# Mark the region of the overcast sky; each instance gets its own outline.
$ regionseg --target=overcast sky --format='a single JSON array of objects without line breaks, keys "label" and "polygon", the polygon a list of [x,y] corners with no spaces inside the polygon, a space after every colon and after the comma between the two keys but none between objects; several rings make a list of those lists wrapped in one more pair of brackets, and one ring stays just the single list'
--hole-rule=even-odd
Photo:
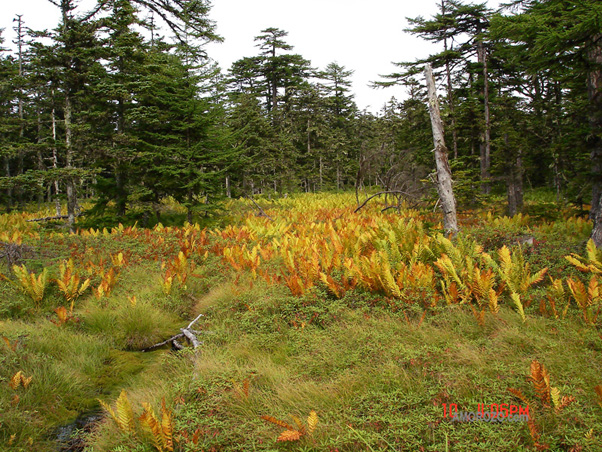
[{"label": "overcast sky", "polygon": [[[313,67],[322,69],[331,62],[335,62],[354,72],[353,79],[353,90],[358,108],[376,112],[393,96],[403,99],[404,93],[402,86],[376,90],[367,87],[369,83],[379,79],[379,74],[388,74],[396,71],[392,61],[414,61],[440,49],[420,39],[403,32],[407,25],[406,17],[430,16],[436,13],[438,0],[307,0],[300,1],[282,0],[214,0],[210,16],[217,24],[217,32],[226,40],[220,44],[210,44],[207,48],[209,56],[216,60],[225,72],[230,68],[231,63],[243,57],[257,55],[254,39],[263,28],[274,27],[289,32],[287,42],[295,47],[292,51],[311,61]],[[34,29],[55,28],[59,19],[58,9],[47,0],[0,0],[1,9],[0,28],[4,28],[5,48],[15,37],[12,19],[18,14],[23,14],[26,26]],[[490,7],[498,7],[498,0],[489,0]],[[82,0],[84,6],[91,0]]]}]

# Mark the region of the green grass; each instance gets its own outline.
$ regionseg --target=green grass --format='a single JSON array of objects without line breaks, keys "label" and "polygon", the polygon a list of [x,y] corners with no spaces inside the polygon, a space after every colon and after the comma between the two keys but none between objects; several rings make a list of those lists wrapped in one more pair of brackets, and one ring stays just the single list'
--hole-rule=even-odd
[{"label": "green grass", "polygon": [[[99,300],[89,291],[75,302],[74,319],[57,326],[54,309],[67,303],[53,284],[39,308],[13,284],[0,281],[0,333],[11,345],[0,339],[0,451],[56,451],[56,428],[99,408],[98,398],[112,404],[124,388],[138,417],[144,403],[150,403],[158,414],[162,398],[173,414],[175,451],[508,451],[535,450],[528,423],[454,423],[443,416],[443,404],[457,404],[459,411],[476,411],[479,404],[524,404],[507,390],[517,388],[527,397],[540,442],[555,451],[602,451],[602,410],[593,387],[602,384],[600,319],[596,325],[585,325],[574,302],[564,320],[541,316],[538,303],[546,297],[545,287],[532,290],[524,323],[504,294],[498,314],[487,313],[479,323],[468,306],[434,306],[423,316],[422,300],[414,304],[356,290],[336,300],[320,284],[302,297],[293,297],[284,285],[271,285],[225,266],[219,256],[192,256],[198,267],[184,285],[176,284],[168,296],[161,290],[162,263],[177,255],[179,237],[166,235],[165,243],[155,246],[157,235],[145,241],[125,234],[110,236],[47,236],[26,263],[37,271],[48,266],[56,277],[59,261],[71,256],[110,260],[110,254],[129,251],[130,265],[122,269],[111,296]],[[527,263],[536,271],[546,266],[553,278],[581,277],[563,257],[570,253],[582,253],[592,225],[573,219],[546,222],[544,217],[498,221],[488,225],[486,216],[475,213],[459,239],[468,247],[474,238],[493,254],[501,246],[517,247],[520,238],[534,237],[533,245],[521,245]],[[108,416],[84,437],[87,452],[155,452],[151,436],[141,430],[135,435],[123,433]],[[533,359],[545,365],[550,375],[550,385],[575,400],[559,412],[541,402],[529,377]],[[145,354],[139,351],[176,333],[199,313],[205,314],[196,325],[202,348],[173,353],[166,348]],[[294,415],[304,421],[313,409],[320,419],[315,432],[291,443],[275,441],[284,429],[260,418],[267,414],[295,426]],[[27,388],[12,389],[8,383],[18,370],[33,380]],[[294,199],[267,202],[284,209],[294,209]],[[93,274],[94,288],[101,276]],[[235,204],[236,209],[245,210],[247,205]],[[534,205],[550,199],[533,199]]]},{"label": "green grass", "polygon": [[[602,444],[596,434],[587,440],[588,431],[600,432],[602,422],[593,387],[600,383],[600,367],[594,364],[602,345],[599,333],[575,320],[561,321],[532,317],[524,324],[513,310],[504,306],[498,316],[488,314],[483,325],[476,324],[471,313],[461,309],[446,309],[424,319],[406,320],[405,316],[365,305],[351,297],[345,303],[322,299],[305,301],[308,305],[299,309],[314,312],[320,304],[333,305],[323,308],[332,314],[328,323],[294,327],[288,306],[297,301],[280,288],[255,286],[247,292],[227,286],[219,287],[201,299],[199,305],[207,313],[201,325],[204,342],[201,352],[165,357],[172,385],[135,389],[130,393],[135,405],[164,397],[172,402],[180,450],[341,450],[430,450],[475,450],[531,450],[533,443],[526,423],[480,423],[454,424],[443,416],[443,403],[456,403],[461,411],[476,411],[478,404],[522,404],[507,388],[520,389],[530,400],[538,400],[528,379],[530,362],[535,358],[549,369],[552,384],[563,395],[573,395],[577,400],[559,413],[536,402],[530,407],[542,435],[540,441],[555,450],[568,450],[578,444],[586,450],[599,450]],[[320,420],[314,435],[295,444],[276,443],[276,439],[283,429],[262,420],[260,416],[269,415],[293,424],[292,414],[303,419],[313,410],[317,410]],[[110,450],[133,439],[124,438],[112,422],[105,422],[93,436],[92,450]],[[196,431],[201,432],[195,445],[191,439]],[[248,395],[243,390],[245,379],[249,383]]]}]

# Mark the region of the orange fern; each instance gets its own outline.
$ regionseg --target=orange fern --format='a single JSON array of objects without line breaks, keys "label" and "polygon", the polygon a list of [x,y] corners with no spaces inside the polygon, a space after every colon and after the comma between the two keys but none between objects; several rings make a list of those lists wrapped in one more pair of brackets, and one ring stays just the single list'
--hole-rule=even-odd
[{"label": "orange fern", "polygon": [[268,415],[261,416],[261,418],[280,427],[285,429],[277,438],[278,442],[296,441],[301,439],[304,435],[312,435],[315,430],[318,423],[318,417],[316,412],[312,410],[309,415],[305,425],[297,416],[291,416],[293,419],[297,427],[296,429],[292,426],[290,424]]},{"label": "orange fern", "polygon": [[530,367],[530,374],[529,378],[532,382],[534,386],[536,393],[544,405],[549,404],[551,395],[550,393],[551,389],[550,384],[550,377],[548,372],[544,365],[535,360],[533,360]]}]

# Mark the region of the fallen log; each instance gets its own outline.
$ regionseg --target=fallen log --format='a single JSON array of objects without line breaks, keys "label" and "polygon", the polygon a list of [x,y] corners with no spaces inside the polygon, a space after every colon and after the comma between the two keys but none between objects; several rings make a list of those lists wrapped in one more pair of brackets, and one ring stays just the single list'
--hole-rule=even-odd
[{"label": "fallen log", "polygon": [[148,352],[159,348],[170,343],[172,344],[172,347],[178,350],[182,350],[184,347],[177,339],[186,338],[193,347],[195,349],[199,347],[201,343],[196,336],[196,334],[199,334],[199,331],[193,330],[192,327],[204,314],[199,314],[194,320],[190,322],[186,328],[181,328],[179,333],[166,340],[141,350],[143,352]]},{"label": "fallen log", "polygon": [[145,352],[146,352],[154,350],[170,343],[175,346],[175,344],[176,340],[184,336],[183,332],[178,334],[162,342],[153,345],[142,350],[140,351]]},{"label": "fallen log", "polygon": [[[70,217],[67,215],[59,215],[55,216],[52,216],[40,218],[38,218],[26,220],[26,222],[39,222],[43,221],[60,220],[68,219]],[[75,217],[78,217],[84,215],[81,213],[75,215]]]}]

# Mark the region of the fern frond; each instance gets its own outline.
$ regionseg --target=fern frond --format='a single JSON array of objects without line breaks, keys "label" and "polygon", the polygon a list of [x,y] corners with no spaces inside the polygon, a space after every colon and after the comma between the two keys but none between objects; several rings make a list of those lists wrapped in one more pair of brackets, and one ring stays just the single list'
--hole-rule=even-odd
[{"label": "fern frond", "polygon": [[161,425],[154,412],[151,405],[145,402],[142,403],[144,410],[142,414],[139,419],[142,426],[146,428],[146,430],[150,432],[154,447],[160,452],[163,452],[165,444]]},{"label": "fern frond", "polygon": [[489,292],[489,307],[491,312],[496,314],[499,312],[498,297],[498,296],[494,289],[490,289]]},{"label": "fern frond", "polygon": [[546,267],[530,277],[528,280],[528,286],[530,286],[538,283],[542,281],[544,278],[548,270],[548,268]]},{"label": "fern frond", "polygon": [[595,393],[596,391],[597,399],[598,399],[597,402],[602,409],[602,385],[598,385],[594,387]]},{"label": "fern frond", "polygon": [[520,297],[521,296],[514,292],[511,293],[511,298],[513,301],[524,323],[526,321],[526,317],[523,306]]},{"label": "fern frond", "polygon": [[588,306],[588,296],[587,291],[583,282],[579,280],[575,281],[571,278],[568,278],[566,282],[569,289],[578,304],[582,308]]},{"label": "fern frond", "polygon": [[48,269],[44,268],[42,272],[37,276],[33,273],[29,272],[24,264],[20,266],[13,265],[13,271],[23,291],[26,293],[38,304],[42,301],[48,281]]},{"label": "fern frond", "polygon": [[589,266],[585,265],[575,257],[573,257],[577,255],[572,254],[574,255],[565,256],[565,259],[579,270],[583,272],[589,272],[590,270]]},{"label": "fern frond", "polygon": [[119,422],[117,417],[111,406],[102,400],[101,399],[97,399],[99,402],[102,408],[108,413],[118,426],[119,426]]},{"label": "fern frond", "polygon": [[560,411],[572,403],[576,400],[575,397],[571,396],[562,396],[562,398],[560,400],[560,404],[557,409],[557,411]]},{"label": "fern frond", "polygon": [[116,402],[116,415],[118,422],[119,427],[126,432],[135,432],[135,418],[134,413],[126,394],[125,390],[122,390]]},{"label": "fern frond", "polygon": [[305,426],[304,425],[300,419],[296,416],[295,415],[291,415],[291,417],[295,423],[299,432],[302,434],[305,434],[306,430]]},{"label": "fern frond", "polygon": [[525,405],[530,406],[532,405],[530,401],[520,390],[513,388],[508,388],[508,391],[518,398],[519,400],[525,404]]},{"label": "fern frond", "polygon": [[312,410],[311,410],[309,415],[307,419],[307,430],[310,435],[314,432],[318,423],[318,417],[316,411]]},{"label": "fern frond", "polygon": [[173,424],[172,413],[168,410],[166,406],[165,400],[163,397],[161,407],[161,413],[162,417],[161,422],[161,426],[163,438],[163,441],[165,448],[168,452],[172,452],[174,450],[173,443]]},{"label": "fern frond", "polygon": [[27,389],[33,378],[33,376],[27,377],[21,375],[21,382],[24,388]]},{"label": "fern frond", "polygon": [[512,262],[511,254],[509,248],[505,245],[498,250],[498,254],[500,261],[500,267],[502,274],[509,275],[513,267]]},{"label": "fern frond", "polygon": [[554,408],[558,411],[559,411],[560,403],[560,392],[558,388],[553,386],[550,390],[550,397],[552,401]]},{"label": "fern frond", "polygon": [[300,439],[302,435],[302,433],[298,431],[294,430],[287,430],[283,432],[282,432],[278,438],[277,439],[278,442],[296,441]]},{"label": "fern frond", "polygon": [[588,260],[590,264],[590,267],[594,266],[598,271],[595,273],[599,273],[602,268],[602,257],[600,252],[592,239],[589,239],[586,246],[586,251]]},{"label": "fern frond", "polygon": [[261,418],[269,422],[279,426],[288,430],[294,430],[294,427],[290,425],[285,422],[268,415],[262,415]]},{"label": "fern frond", "polygon": [[536,392],[538,396],[544,404],[549,403],[551,398],[550,376],[547,370],[544,365],[535,360],[533,360],[530,367],[530,371],[531,373],[529,377],[533,384]]},{"label": "fern frond", "polygon": [[534,421],[533,420],[529,420],[528,422],[528,426],[531,437],[535,445],[537,446],[540,435],[538,431]]},{"label": "fern frond", "polygon": [[18,371],[14,375],[9,382],[9,387],[10,385],[11,389],[15,390],[20,386],[22,378],[22,371]]}]

